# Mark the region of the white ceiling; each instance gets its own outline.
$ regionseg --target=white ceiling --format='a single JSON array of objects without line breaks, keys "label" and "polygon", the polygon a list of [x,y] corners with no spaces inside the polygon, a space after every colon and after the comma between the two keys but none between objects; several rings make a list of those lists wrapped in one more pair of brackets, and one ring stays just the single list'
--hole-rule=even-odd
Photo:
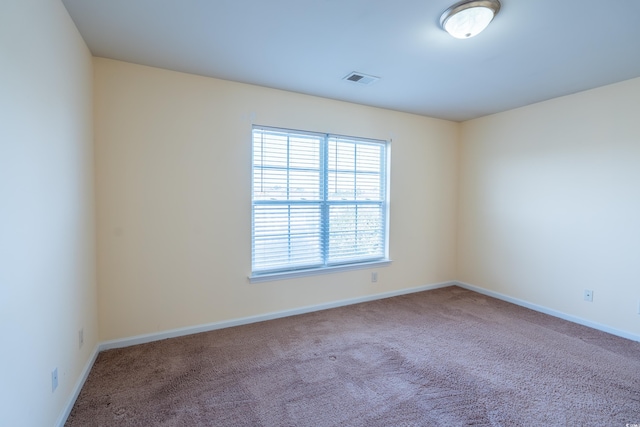
[{"label": "white ceiling", "polygon": [[[454,39],[438,27],[441,13],[456,1],[447,0],[62,0],[93,55],[173,70],[231,80],[457,121],[470,119],[640,76],[640,0],[501,0],[502,9],[490,26],[477,37],[465,40]],[[341,80],[353,70],[382,78],[374,84],[365,86]]]}]

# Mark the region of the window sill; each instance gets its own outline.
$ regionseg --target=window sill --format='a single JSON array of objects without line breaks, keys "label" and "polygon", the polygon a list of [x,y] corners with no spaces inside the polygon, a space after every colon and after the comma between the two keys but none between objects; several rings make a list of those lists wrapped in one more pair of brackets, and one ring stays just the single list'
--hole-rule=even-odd
[{"label": "window sill", "polygon": [[312,269],[283,272],[266,274],[252,275],[249,276],[250,283],[258,283],[272,281],[289,279],[326,274],[362,269],[377,267],[385,267],[391,264],[392,260],[384,259],[384,260],[354,264],[336,266]]}]

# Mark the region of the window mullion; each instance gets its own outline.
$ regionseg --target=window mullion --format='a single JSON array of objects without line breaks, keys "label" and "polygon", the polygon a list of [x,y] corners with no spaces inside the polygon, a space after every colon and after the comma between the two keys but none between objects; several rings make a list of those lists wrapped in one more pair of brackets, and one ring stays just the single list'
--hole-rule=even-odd
[{"label": "window mullion", "polygon": [[357,164],[358,159],[357,156],[357,144],[354,144],[353,149],[354,162],[353,163],[353,172],[354,176],[353,181],[354,185],[353,192],[354,205],[355,213],[355,220],[354,241],[354,248],[357,253],[358,250],[358,245],[359,223],[359,216],[358,218],[359,209],[357,193],[357,180],[358,176],[357,169],[358,171]]}]

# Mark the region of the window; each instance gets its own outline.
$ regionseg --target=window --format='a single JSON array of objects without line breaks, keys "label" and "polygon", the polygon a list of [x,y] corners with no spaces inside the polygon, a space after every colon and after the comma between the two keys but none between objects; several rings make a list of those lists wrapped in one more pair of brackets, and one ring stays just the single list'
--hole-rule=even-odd
[{"label": "window", "polygon": [[252,278],[280,273],[304,272],[383,261],[387,261],[387,143],[382,141],[255,126],[253,130],[252,227]]}]

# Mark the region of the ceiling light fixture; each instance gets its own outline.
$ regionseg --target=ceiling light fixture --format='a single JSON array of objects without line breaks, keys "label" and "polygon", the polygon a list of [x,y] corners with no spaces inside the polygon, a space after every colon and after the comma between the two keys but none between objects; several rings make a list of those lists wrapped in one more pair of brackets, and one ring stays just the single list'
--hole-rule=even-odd
[{"label": "ceiling light fixture", "polygon": [[470,1],[462,1],[452,6],[443,13],[440,20],[441,27],[452,36],[459,39],[464,39],[474,37],[485,29],[493,19],[500,9],[501,5],[498,0],[472,0]]}]

